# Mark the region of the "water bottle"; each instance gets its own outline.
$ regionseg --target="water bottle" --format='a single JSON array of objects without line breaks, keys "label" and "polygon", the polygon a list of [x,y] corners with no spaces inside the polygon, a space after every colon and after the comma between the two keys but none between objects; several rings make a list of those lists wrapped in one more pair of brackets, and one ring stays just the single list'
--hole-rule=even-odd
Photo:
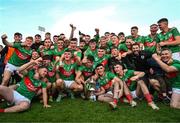
[{"label": "water bottle", "polygon": [[100,87],[100,86],[99,82],[96,82],[96,89],[97,91]]}]

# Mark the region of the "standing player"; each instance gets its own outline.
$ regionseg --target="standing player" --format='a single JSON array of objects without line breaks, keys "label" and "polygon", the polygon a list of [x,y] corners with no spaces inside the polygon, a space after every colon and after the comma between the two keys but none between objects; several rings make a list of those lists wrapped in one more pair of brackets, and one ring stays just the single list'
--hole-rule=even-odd
[{"label": "standing player", "polygon": [[41,35],[37,34],[34,36],[34,42],[31,47],[33,49],[37,51],[40,45],[43,45],[43,42],[41,40]]},{"label": "standing player", "polygon": [[157,40],[159,44],[161,47],[162,48],[169,48],[172,52],[172,58],[178,60],[180,60],[180,34],[176,27],[170,28],[168,26],[168,20],[167,18],[163,18],[161,19],[157,22],[159,26],[159,27],[162,32],[158,34],[158,38]]},{"label": "standing player", "polygon": [[109,54],[111,50],[107,42],[107,40],[105,36],[101,36],[98,46],[99,47],[104,47],[106,49],[106,53]]},{"label": "standing player", "polygon": [[118,35],[120,44],[123,43],[125,43],[125,34],[122,32],[118,33]]},{"label": "standing player", "polygon": [[33,42],[33,38],[31,37],[26,37],[26,38],[25,42],[21,43],[10,43],[6,40],[7,38],[6,34],[1,36],[4,46],[5,45],[9,47],[14,47],[15,49],[6,66],[4,72],[4,76],[2,82],[1,86],[2,85],[7,86],[10,78],[13,73],[17,70],[17,68],[26,63],[30,60],[31,54],[32,53],[31,46]]},{"label": "standing player", "polygon": [[126,43],[121,43],[118,47],[118,49],[122,55],[122,57],[124,57],[128,54],[132,53],[131,49],[132,51],[132,44],[133,42],[131,38],[127,38],[125,42]]},{"label": "standing player", "polygon": [[134,42],[137,42],[142,43],[144,39],[144,37],[139,35],[138,34],[138,27],[137,26],[133,26],[132,28],[131,26],[131,35],[129,36],[127,36],[127,38],[131,38]]},{"label": "standing player", "polygon": [[138,27],[137,26],[133,26],[132,28],[131,26],[131,35],[129,36],[127,36],[127,38],[131,38],[134,42],[138,42],[140,44],[140,48],[143,49],[144,45],[143,46],[144,37],[139,35],[138,34]]},{"label": "standing player", "polygon": [[75,56],[77,56],[76,59],[75,59],[78,64],[82,63],[81,62],[82,54],[81,50],[77,47],[77,38],[72,38],[70,41],[70,43],[68,47],[68,49],[72,51],[72,55]]},{"label": "standing player", "polygon": [[64,41],[61,39],[60,38],[57,42],[56,47],[55,45],[53,49],[50,49],[43,53],[45,55],[52,55],[53,57],[53,59],[54,61],[57,57],[61,57],[65,50],[67,50],[67,48],[64,48]]},{"label": "standing player", "polygon": [[147,36],[144,37],[144,43],[143,41],[144,45],[144,50],[149,51],[152,53],[156,53],[158,49],[157,50],[157,45],[156,40],[157,42],[157,37],[158,25],[156,24],[152,24],[150,27],[150,31],[151,33]]},{"label": "standing player", "polygon": [[89,41],[89,46],[85,52],[84,53],[84,57],[82,61],[84,64],[86,62],[88,54],[89,55],[94,56],[94,54],[97,54],[97,47],[96,40],[92,39]]}]

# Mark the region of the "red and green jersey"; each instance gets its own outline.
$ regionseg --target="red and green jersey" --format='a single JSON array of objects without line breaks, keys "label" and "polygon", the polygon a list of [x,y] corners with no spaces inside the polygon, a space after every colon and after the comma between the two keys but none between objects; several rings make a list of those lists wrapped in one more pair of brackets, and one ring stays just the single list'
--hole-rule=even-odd
[{"label": "red and green jersey", "polygon": [[116,44],[113,44],[112,40],[110,40],[107,42],[107,46],[111,49],[113,48],[111,47],[118,45],[117,48],[119,45],[119,41],[116,42]]},{"label": "red and green jersey", "polygon": [[119,77],[121,80],[127,82],[129,78],[130,79],[133,75],[134,77],[134,70],[129,70],[125,71],[124,75],[121,77]]},{"label": "red and green jersey", "polygon": [[93,39],[97,42],[95,43],[99,43],[100,36],[98,35],[100,34],[96,34]]},{"label": "red and green jersey", "polygon": [[8,62],[9,63],[13,65],[18,66],[18,67],[28,62],[30,59],[32,52],[32,50],[28,49],[30,50],[25,49],[23,46],[22,47],[20,43],[14,43],[13,47],[15,48],[13,53]]},{"label": "red and green jersey", "polygon": [[112,85],[112,79],[114,79],[116,77],[113,73],[109,72],[105,72],[105,75],[104,76],[98,77],[97,81],[101,87],[103,87],[105,89],[109,89]]},{"label": "red and green jersey", "polygon": [[36,95],[37,91],[41,88],[46,88],[47,86],[45,82],[35,79],[34,78],[35,71],[34,70],[30,70],[27,75],[27,76],[24,77],[20,83],[20,86],[15,90],[18,92],[22,95],[29,99],[29,100],[33,100],[31,99]]},{"label": "red and green jersey", "polygon": [[41,52],[43,52],[43,54],[50,50],[53,50],[49,48],[45,48],[41,49],[40,46],[37,51],[40,53]]},{"label": "red and green jersey", "polygon": [[55,63],[57,62],[53,61],[51,62],[50,63],[47,67],[48,71],[55,71]]},{"label": "red and green jersey", "polygon": [[[43,50],[42,53],[43,51],[43,55],[53,55],[53,50],[55,49],[49,49],[47,50]],[[39,52],[40,52],[40,51],[39,50]]]},{"label": "red and green jersey", "polygon": [[41,54],[39,55],[49,55],[47,53],[53,49],[47,48],[40,49],[40,46],[37,51],[39,51],[37,52]]},{"label": "red and green jersey", "polygon": [[83,48],[83,49],[87,50],[89,46],[86,44]]},{"label": "red and green jersey", "polygon": [[153,39],[150,35],[144,37],[144,43],[143,41],[144,46],[144,50],[147,51],[152,52],[150,53],[155,53],[156,51],[156,45],[157,43],[156,42],[157,38],[156,40],[157,36],[156,35]]},{"label": "red and green jersey", "polygon": [[122,77],[118,77],[123,81],[125,81],[128,87],[131,91],[134,91],[136,88],[136,83],[135,85],[136,82],[131,81],[130,78],[134,76],[134,72],[136,71],[133,70],[129,70],[125,71],[124,75]]},{"label": "red and green jersey", "polygon": [[169,81],[172,85],[173,88],[177,88],[180,89],[180,61],[176,60],[173,60],[172,64],[170,65],[174,67],[178,70],[178,72],[174,72],[168,73],[166,75]]},{"label": "red and green jersey", "polygon": [[94,54],[97,54],[97,49],[93,50],[91,50],[88,46],[88,49],[86,50],[84,55],[87,56],[89,55],[94,56]]},{"label": "red and green jersey", "polygon": [[113,45],[111,38],[109,41],[108,39],[107,46],[111,48]]},{"label": "red and green jersey", "polygon": [[[162,32],[157,35],[157,43],[167,40],[168,42],[172,42],[175,41],[175,37],[178,36],[180,36],[180,34],[178,30],[176,29],[178,28],[172,27],[174,28],[170,28],[168,32],[164,33],[162,33]],[[178,52],[180,52],[180,45],[172,46],[168,45],[170,46],[164,46],[161,48],[165,48],[166,47],[170,49],[173,53]]]},{"label": "red and green jersey", "polygon": [[108,60],[111,56],[107,54],[104,55],[104,56],[100,58],[96,55],[94,61],[94,66],[93,66],[95,69],[98,64],[103,64],[104,68],[105,66],[105,70],[106,70],[110,69],[108,67]]},{"label": "red and green jersey", "polygon": [[84,76],[85,81],[86,80],[93,75],[94,68],[92,67],[89,68],[83,65],[78,67],[78,71],[81,71],[83,76]]},{"label": "red and green jersey", "polygon": [[[105,46],[104,46],[106,53],[106,54],[110,54],[111,50],[111,48],[107,45]],[[100,47],[101,47],[101,45],[97,46]]]},{"label": "red and green jersey", "polygon": [[55,66],[55,61],[52,61],[47,67],[48,71],[48,75],[47,80],[48,78],[49,82],[54,83],[56,80],[56,75],[55,77],[56,73]]},{"label": "red and green jersey", "polygon": [[72,51],[73,56],[76,51],[76,56],[80,58],[82,58],[82,52],[77,48],[76,50],[72,50],[70,48],[66,48],[69,49]]},{"label": "red and green jersey", "polygon": [[58,72],[59,74],[61,79],[66,80],[72,80],[70,81],[75,80],[75,76],[76,76],[75,72],[77,71],[77,63],[75,63],[67,64],[63,62],[61,66],[59,68]]},{"label": "red and green jersey", "polygon": [[143,43],[144,41],[144,37],[139,35],[138,34],[138,38],[137,36],[136,38],[130,35],[131,36],[127,36],[126,39],[129,38],[133,40],[135,42]]},{"label": "red and green jersey", "polygon": [[57,45],[54,49],[48,50],[44,52],[44,55],[53,55],[53,56],[55,60],[56,55],[57,56],[61,57],[63,53],[68,49],[66,48],[60,51],[58,50]]},{"label": "red and green jersey", "polygon": [[119,45],[118,48],[118,49],[121,53],[129,51],[128,50],[128,48],[125,43],[123,43]]}]

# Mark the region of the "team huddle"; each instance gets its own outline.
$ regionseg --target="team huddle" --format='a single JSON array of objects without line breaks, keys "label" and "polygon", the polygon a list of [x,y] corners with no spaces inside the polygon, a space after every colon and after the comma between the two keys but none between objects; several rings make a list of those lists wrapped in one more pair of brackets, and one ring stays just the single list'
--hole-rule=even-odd
[{"label": "team huddle", "polygon": [[[78,39],[74,37],[75,26],[70,23],[71,32],[69,40],[62,32],[60,35],[54,35],[51,41],[51,33],[46,33],[43,42],[41,39],[41,35],[36,34],[34,38],[30,36],[25,38],[25,42],[22,42],[22,33],[14,33],[14,42],[10,43],[6,34],[1,36],[2,42],[5,46],[0,52],[0,57],[3,62],[1,74],[0,97],[0,101],[6,100],[10,106],[4,109],[0,109],[0,112],[20,112],[29,109],[31,102],[34,97],[39,96],[42,100],[43,105],[45,108],[52,107],[47,103],[52,101],[61,102],[65,96],[73,99],[77,96],[86,99],[108,103],[112,109],[116,109],[120,103],[126,103],[132,107],[138,106],[136,99],[145,99],[150,107],[155,110],[161,109],[154,103],[160,101],[167,105],[170,105],[170,107],[180,109],[180,34],[176,27],[170,28],[168,26],[168,18],[162,18],[155,24],[150,25],[150,34],[146,36],[142,36],[138,35],[138,27],[136,26],[131,27],[131,35],[127,36],[121,31],[117,36],[115,33],[105,32],[103,36],[100,36],[99,29],[95,28],[95,34],[91,39],[91,36],[79,32],[79,47],[78,44]],[[161,33],[157,33],[160,28]]]}]

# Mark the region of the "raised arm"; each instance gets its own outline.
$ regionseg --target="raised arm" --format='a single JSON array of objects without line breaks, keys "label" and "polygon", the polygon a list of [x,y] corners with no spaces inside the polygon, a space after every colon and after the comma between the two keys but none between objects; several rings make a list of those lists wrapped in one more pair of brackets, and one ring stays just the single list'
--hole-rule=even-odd
[{"label": "raised arm", "polygon": [[36,59],[37,60],[32,60],[29,62],[23,65],[16,70],[19,72],[21,72],[26,69],[30,67],[28,66],[32,66],[33,68],[33,65],[40,63],[42,60],[41,56],[40,58]]},{"label": "raised arm", "polygon": [[72,39],[74,35],[74,32],[76,29],[75,25],[74,27],[72,23],[71,25],[70,23],[71,31],[69,39],[70,41]]},{"label": "raised arm", "polygon": [[7,37],[8,38],[6,34],[4,34],[1,36],[2,42],[3,44],[9,47],[13,47],[13,44],[15,43],[11,43],[7,41]]},{"label": "raised arm", "polygon": [[99,32],[99,28],[95,28],[95,30],[96,34],[95,34],[94,38],[98,44],[100,37]]}]

